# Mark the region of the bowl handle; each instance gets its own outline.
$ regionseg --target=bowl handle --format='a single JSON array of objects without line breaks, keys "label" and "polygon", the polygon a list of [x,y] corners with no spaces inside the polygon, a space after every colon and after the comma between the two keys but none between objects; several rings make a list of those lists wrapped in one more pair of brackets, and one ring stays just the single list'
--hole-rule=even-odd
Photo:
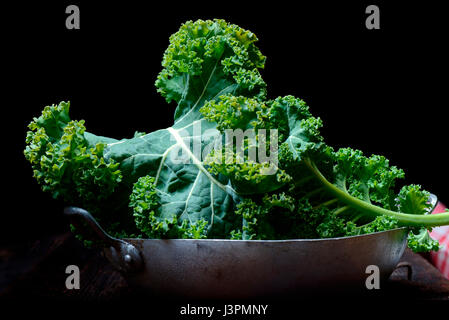
[{"label": "bowl handle", "polygon": [[64,207],[64,213],[70,220],[73,225],[81,230],[84,228],[83,223],[87,225],[93,233],[95,238],[101,245],[108,260],[120,271],[126,273],[133,273],[138,271],[142,268],[143,264],[140,252],[135,246],[130,243],[123,240],[112,237],[104,231],[89,212],[81,208],[75,207]]}]

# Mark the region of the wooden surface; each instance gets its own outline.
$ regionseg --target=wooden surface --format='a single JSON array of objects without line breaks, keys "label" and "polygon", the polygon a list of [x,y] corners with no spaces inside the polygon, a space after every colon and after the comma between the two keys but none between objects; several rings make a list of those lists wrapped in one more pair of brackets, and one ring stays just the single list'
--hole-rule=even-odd
[{"label": "wooden surface", "polygon": [[[95,301],[113,301],[117,299],[133,299],[144,294],[129,287],[125,279],[108,262],[97,249],[87,249],[69,233],[65,233],[34,242],[0,247],[0,297],[9,299],[26,298],[74,300]],[[411,265],[412,274],[410,280],[410,271],[408,267],[397,268],[386,284],[376,293],[376,297],[392,297],[417,300],[449,300],[449,280],[445,279],[426,259],[419,255],[407,250],[400,262]],[[68,290],[65,286],[65,280],[67,276],[64,269],[69,265],[76,265],[80,267],[81,278],[81,285],[79,290]]]}]

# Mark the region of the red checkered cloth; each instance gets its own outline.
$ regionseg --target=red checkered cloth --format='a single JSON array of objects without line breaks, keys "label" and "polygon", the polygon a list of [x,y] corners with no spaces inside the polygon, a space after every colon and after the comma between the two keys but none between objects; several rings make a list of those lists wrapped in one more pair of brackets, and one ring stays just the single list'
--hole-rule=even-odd
[{"label": "red checkered cloth", "polygon": [[[430,233],[433,238],[439,241],[441,247],[438,252],[431,251],[431,261],[435,267],[439,269],[444,276],[449,279],[449,226],[442,226],[433,228],[432,232]],[[433,214],[437,214],[445,211],[446,207],[440,202],[439,202],[433,212]]]}]

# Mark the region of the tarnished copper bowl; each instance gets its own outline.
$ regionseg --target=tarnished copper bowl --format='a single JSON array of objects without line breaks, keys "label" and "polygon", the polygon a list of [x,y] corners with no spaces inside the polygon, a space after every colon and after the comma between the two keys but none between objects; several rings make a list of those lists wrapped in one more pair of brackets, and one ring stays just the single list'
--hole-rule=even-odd
[{"label": "tarnished copper bowl", "polygon": [[324,290],[338,287],[360,289],[364,288],[367,277],[367,266],[374,265],[378,267],[381,281],[389,277],[399,261],[406,247],[407,229],[402,228],[371,234],[339,238],[317,239],[269,240],[248,240],[203,239],[199,240],[187,239],[117,239],[109,236],[86,210],[74,207],[68,207],[64,211],[77,226],[82,221],[90,227],[101,241],[105,255],[116,268],[121,271],[131,285],[147,289],[157,293],[174,295],[183,297],[210,298],[247,298],[296,292],[307,292],[311,290]]}]

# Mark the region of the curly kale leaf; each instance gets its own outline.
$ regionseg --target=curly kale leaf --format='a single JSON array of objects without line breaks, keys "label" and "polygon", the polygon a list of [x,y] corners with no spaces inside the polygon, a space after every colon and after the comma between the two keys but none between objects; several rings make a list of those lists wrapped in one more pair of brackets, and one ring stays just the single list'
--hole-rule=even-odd
[{"label": "curly kale leaf", "polygon": [[198,239],[205,238],[207,234],[207,228],[208,224],[207,220],[201,218],[197,220],[186,219],[182,221],[181,225],[177,224],[178,217],[174,214],[170,214],[166,216],[161,216],[157,215],[158,209],[160,205],[160,200],[156,189],[155,178],[150,176],[145,176],[138,179],[133,188],[130,198],[129,206],[133,209],[133,213],[137,228],[149,238],[189,238]]},{"label": "curly kale leaf", "polygon": [[397,205],[400,211],[405,212],[412,214],[422,215],[428,213],[432,206],[429,201],[430,193],[424,190],[421,190],[421,186],[417,185],[409,185],[403,187],[400,191],[398,196],[396,200],[397,201]]},{"label": "curly kale leaf", "polygon": [[211,101],[222,95],[229,93],[257,98],[264,98],[266,94],[265,84],[258,70],[264,67],[265,59],[255,44],[258,40],[254,34],[237,26],[222,20],[206,20],[188,21],[174,34],[170,38],[170,44],[164,54],[162,64],[164,68],[160,73],[156,81],[156,88],[168,102],[175,100],[178,104],[175,113],[175,121],[178,127],[182,127],[202,118],[198,111],[206,101]]},{"label": "curly kale leaf", "polygon": [[278,139],[279,143],[286,143],[289,147],[296,159],[300,160],[302,152],[318,147],[323,140],[319,130],[322,125],[321,119],[313,117],[304,101],[291,96],[279,97],[274,100],[263,101],[243,96],[223,95],[216,100],[207,102],[200,110],[206,120],[217,123],[217,129],[224,133],[226,129],[238,129],[242,130],[253,129],[257,131],[261,129],[265,130],[274,129],[278,130]]},{"label": "curly kale leaf", "polygon": [[[220,20],[208,21],[200,20],[184,24],[170,39],[170,44],[164,55],[163,67],[156,83],[158,90],[169,102],[173,100],[179,103],[175,112],[175,121],[172,127],[136,137],[132,139],[126,139],[109,144],[106,149],[105,157],[119,163],[124,176],[124,184],[132,187],[140,176],[153,176],[158,205],[154,210],[154,216],[163,219],[170,217],[170,223],[166,224],[166,229],[173,229],[172,233],[168,230],[163,231],[170,236],[177,233],[182,229],[187,234],[197,234],[196,228],[207,230],[208,236],[225,237],[232,225],[234,205],[239,201],[239,196],[229,183],[227,177],[217,177],[207,171],[203,158],[209,153],[207,148],[212,145],[219,134],[215,123],[207,122],[199,111],[207,101],[213,101],[223,94],[230,93],[240,93],[256,99],[265,97],[265,85],[257,69],[263,68],[265,59],[255,45],[257,38],[250,32]],[[135,202],[131,201],[131,206],[136,206]],[[206,227],[202,221],[207,221]]]},{"label": "curly kale leaf", "polygon": [[[234,189],[241,194],[251,194],[275,191],[293,180],[300,175],[304,168],[300,161],[304,155],[319,153],[325,155],[327,151],[319,131],[322,124],[321,120],[312,116],[308,107],[303,100],[288,96],[268,101],[261,101],[241,96],[223,95],[217,100],[208,102],[199,110],[208,121],[217,123],[217,128],[224,134],[226,143],[222,150],[211,153],[206,162],[210,171],[215,174],[221,174],[229,177]],[[233,145],[233,139],[228,130],[240,131],[245,138],[240,145],[236,144],[231,149],[228,144]],[[254,161],[257,149],[257,161]],[[275,159],[274,163],[268,160]]]},{"label": "curly kale leaf", "polygon": [[291,196],[283,192],[282,193],[267,195],[260,199],[245,199],[237,205],[236,215],[243,217],[238,228],[234,229],[232,233],[234,239],[242,239],[246,240],[253,239],[295,239],[299,238],[308,239],[337,237],[346,235],[348,227],[345,220],[334,214],[329,208],[323,207],[315,207],[306,199],[296,200]]},{"label": "curly kale leaf", "polygon": [[408,236],[408,246],[415,252],[419,252],[438,251],[440,247],[439,242],[431,237],[427,228],[417,228],[411,230]]},{"label": "curly kale leaf", "polygon": [[[264,66],[265,58],[255,45],[257,37],[250,32],[222,20],[186,22],[171,38],[163,59],[163,68],[156,82],[157,90],[169,101],[175,101],[178,105],[175,112],[175,122],[172,127],[145,134],[138,133],[131,139],[116,140],[95,136],[84,131],[83,122],[70,122],[68,113],[62,108],[56,119],[45,109],[46,136],[42,136],[42,130],[28,139],[27,157],[33,165],[38,179],[43,182],[44,189],[58,195],[63,194],[66,201],[92,210],[101,201],[115,204],[108,207],[122,227],[134,233],[135,229],[127,225],[130,216],[129,210],[133,211],[136,227],[147,236],[181,237],[190,236],[203,237],[203,231],[213,237],[226,237],[232,225],[234,205],[239,199],[225,177],[215,177],[206,170],[201,155],[190,151],[192,145],[200,146],[201,151],[213,141],[218,133],[215,129],[216,124],[206,122],[199,111],[206,101],[211,101],[226,93],[240,94],[257,99],[265,97],[266,86],[258,70]],[[74,133],[68,133],[72,150],[79,150],[70,154],[64,151],[65,138],[61,139],[63,128],[70,123],[66,130],[73,128]],[[58,157],[51,157],[48,164],[40,160],[47,152],[47,141],[49,139]],[[150,193],[155,193],[154,197],[137,197],[133,191],[148,187]],[[123,233],[120,227],[110,221],[116,235]],[[149,175],[154,181],[150,183],[138,179]],[[55,162],[61,172],[57,176]],[[148,209],[143,208],[146,200]],[[126,210],[130,201],[131,209]],[[40,172],[46,172],[41,178]]]},{"label": "curly kale leaf", "polygon": [[133,215],[138,229],[151,238],[165,238],[171,236],[167,233],[172,232],[171,227],[176,224],[177,217],[172,215],[171,217],[157,217],[155,211],[159,205],[159,201],[154,183],[154,178],[149,176],[145,176],[138,179],[138,180],[134,185],[130,198],[129,206],[133,209]]},{"label": "curly kale leaf", "polygon": [[411,209],[410,205],[420,205],[425,207],[414,208],[412,212],[399,212],[400,209],[398,205],[391,205],[392,201],[390,198],[386,203],[384,208],[381,204],[372,203],[376,197],[371,197],[372,191],[375,186],[379,184],[390,184],[389,194],[393,193],[391,176],[396,178],[401,177],[402,173],[396,169],[381,165],[379,163],[385,163],[381,157],[364,157],[360,152],[345,148],[344,152],[337,152],[336,157],[337,165],[335,166],[334,175],[325,177],[319,169],[317,164],[310,158],[305,161],[310,170],[319,181],[325,191],[333,197],[333,199],[356,210],[362,216],[368,219],[374,219],[376,216],[385,215],[395,218],[400,226],[421,227],[431,227],[449,223],[449,214],[429,215],[424,215],[429,205],[416,198],[424,198],[429,194],[424,191],[415,192],[416,188],[407,189],[402,196],[406,194],[409,199],[410,204],[404,208]]},{"label": "curly kale leaf", "polygon": [[27,145],[24,153],[27,160],[31,163],[36,180],[41,184],[43,190],[51,193],[54,198],[59,198],[68,203],[82,205],[92,210],[102,201],[108,198],[114,191],[122,179],[121,172],[118,168],[119,164],[114,161],[104,161],[104,149],[107,143],[115,140],[91,135],[85,132],[84,121],[71,121],[69,117],[70,104],[65,102],[59,104],[45,107],[40,117],[33,120],[29,125],[30,130],[26,138]]},{"label": "curly kale leaf", "polygon": [[[429,209],[429,194],[415,185],[404,187],[398,196],[395,191],[396,181],[404,177],[404,172],[391,164],[384,156],[373,155],[367,158],[361,151],[348,148],[342,148],[336,151],[325,144],[319,130],[322,125],[321,119],[313,117],[304,101],[291,96],[283,97],[268,101],[255,100],[250,98],[225,95],[214,101],[208,102],[200,110],[205,118],[216,123],[219,130],[224,133],[229,129],[256,130],[278,128],[279,159],[277,171],[290,179],[279,181],[269,177],[261,178],[260,164],[252,163],[247,156],[251,147],[260,148],[260,136],[247,143],[240,154],[234,150],[220,153],[222,161],[217,161],[217,155],[213,153],[208,169],[212,173],[229,177],[234,189],[242,195],[251,194],[255,197],[263,192],[272,192],[278,190],[285,190],[293,195],[300,194],[312,204],[311,209],[303,205],[301,210],[311,213],[307,219],[295,224],[292,219],[288,219],[291,225],[298,225],[296,235],[306,237],[328,237],[369,233],[390,230],[400,226],[429,227],[449,222],[448,216],[433,217],[424,215]],[[243,229],[234,231],[233,236],[245,236],[245,231],[250,234],[249,238],[257,237],[272,236],[277,232],[260,231],[272,215],[271,211],[261,215],[256,203],[245,201],[244,206],[245,216],[249,219]],[[244,155],[239,159],[236,155]]]}]

